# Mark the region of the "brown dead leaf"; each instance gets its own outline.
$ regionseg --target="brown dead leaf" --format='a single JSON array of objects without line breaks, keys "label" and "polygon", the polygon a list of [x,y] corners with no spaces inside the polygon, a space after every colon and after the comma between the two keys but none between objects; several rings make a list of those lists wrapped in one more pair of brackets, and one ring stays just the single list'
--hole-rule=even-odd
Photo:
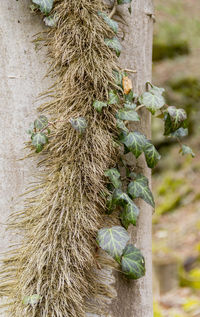
[{"label": "brown dead leaf", "polygon": [[127,95],[131,91],[133,87],[132,85],[132,81],[129,77],[125,76],[124,76],[122,81],[124,93],[125,94]]}]

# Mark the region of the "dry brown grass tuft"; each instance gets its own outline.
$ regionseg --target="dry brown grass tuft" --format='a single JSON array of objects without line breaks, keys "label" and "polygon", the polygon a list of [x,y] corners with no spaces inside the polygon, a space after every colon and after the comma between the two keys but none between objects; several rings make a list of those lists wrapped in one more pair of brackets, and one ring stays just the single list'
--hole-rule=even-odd
[{"label": "dry brown grass tuft", "polygon": [[[113,288],[104,283],[103,270],[101,275],[102,281],[97,275],[96,254],[96,231],[104,225],[105,200],[101,194],[106,191],[104,175],[104,171],[115,164],[117,152],[113,145],[113,137],[116,133],[114,114],[116,110],[113,105],[103,110],[103,114],[98,114],[92,106],[94,99],[106,100],[109,88],[113,88],[112,70],[117,68],[115,56],[104,42],[104,38],[113,36],[112,31],[97,14],[97,10],[102,10],[101,0],[58,0],[54,10],[59,18],[58,27],[48,32],[47,43],[52,62],[49,76],[55,76],[55,83],[52,100],[41,106],[39,110],[46,114],[52,120],[62,120],[53,132],[48,145],[42,153],[39,164],[44,169],[40,176],[41,180],[32,192],[32,196],[27,196],[25,210],[11,216],[10,223],[11,230],[15,229],[23,237],[20,245],[10,252],[4,260],[0,275],[0,295],[7,297],[10,304],[6,307],[8,316],[19,317],[83,317],[87,311],[99,312],[103,309],[105,296],[113,296]],[[68,122],[71,117],[85,117],[88,123],[88,128],[81,138]],[[39,294],[42,298],[39,304],[34,307],[23,305],[22,301],[24,296]],[[102,266],[110,266],[109,260],[101,258],[99,260]],[[36,190],[40,187],[40,193]],[[93,297],[95,301],[89,301]]]}]

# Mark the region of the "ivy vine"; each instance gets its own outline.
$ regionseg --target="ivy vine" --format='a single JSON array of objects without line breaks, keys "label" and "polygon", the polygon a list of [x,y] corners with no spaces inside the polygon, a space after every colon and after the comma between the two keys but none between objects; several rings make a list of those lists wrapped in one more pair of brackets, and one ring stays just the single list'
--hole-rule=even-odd
[{"label": "ivy vine", "polygon": [[[181,138],[185,137],[188,133],[187,126],[187,116],[184,109],[179,109],[173,106],[168,106],[163,95],[165,89],[154,86],[149,81],[146,85],[146,90],[140,97],[133,92],[131,80],[128,75],[128,71],[123,70],[119,71],[113,70],[113,79],[118,89],[108,91],[109,100],[94,100],[91,106],[101,115],[105,110],[109,112],[109,107],[117,104],[122,106],[116,113],[116,125],[119,131],[118,137],[115,141],[119,144],[123,153],[132,153],[137,160],[143,152],[148,167],[153,168],[157,165],[161,157],[152,142],[145,135],[138,131],[130,131],[128,123],[141,121],[141,116],[140,109],[144,108],[159,119],[164,120],[164,135],[168,137],[172,137],[177,139],[180,145],[180,151],[182,155],[189,154],[194,157],[194,154],[191,148],[181,142]],[[120,171],[115,167],[105,170],[105,174],[110,192],[107,198],[106,214],[110,214],[115,210],[119,211],[118,215],[121,225],[108,228],[103,228],[98,231],[97,238],[97,242],[98,246],[110,255],[121,266],[121,270],[127,278],[134,279],[141,278],[145,273],[145,263],[144,258],[140,250],[136,248],[133,244],[129,244],[130,237],[127,230],[130,225],[136,226],[140,211],[134,201],[139,198],[143,200],[154,208],[155,204],[153,196],[148,184],[148,180],[144,175],[134,173],[128,170],[126,180],[128,184],[127,191],[123,190],[123,183],[121,179]],[[55,123],[49,122],[45,116],[40,116],[30,126],[28,132],[31,136],[31,141],[37,152],[41,152],[48,141],[48,137],[51,132],[49,128],[51,126],[56,128]],[[112,19],[116,11],[117,5],[130,4],[132,0],[116,0],[114,4],[112,11],[109,16],[106,12],[97,12],[98,16],[102,18],[110,27],[115,34],[113,38],[105,38],[105,44],[119,56],[121,52],[122,48],[121,44],[117,36],[118,28],[118,23]],[[51,11],[53,7],[53,0],[32,0],[34,6],[32,9],[41,11],[45,16],[45,23],[49,26],[54,26],[56,22],[56,17],[51,15]],[[88,127],[87,120],[81,117],[79,118],[71,118],[69,122],[78,133],[82,135]],[[33,297],[27,298],[26,303],[30,304],[35,301],[39,300],[38,294]]]}]

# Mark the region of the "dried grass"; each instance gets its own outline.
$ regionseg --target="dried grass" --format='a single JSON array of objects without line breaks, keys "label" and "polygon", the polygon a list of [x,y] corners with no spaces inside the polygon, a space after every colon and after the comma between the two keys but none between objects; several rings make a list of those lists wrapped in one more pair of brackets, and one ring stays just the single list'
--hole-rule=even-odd
[{"label": "dried grass", "polygon": [[[101,0],[58,0],[54,9],[59,19],[57,27],[49,31],[46,42],[52,62],[49,76],[55,76],[55,85],[46,94],[54,95],[50,102],[43,104],[39,110],[47,115],[51,120],[61,120],[51,134],[50,141],[40,156],[40,161],[38,165],[42,167],[39,177],[40,181],[32,190],[32,195],[27,196],[24,211],[11,215],[9,227],[12,231],[15,229],[22,238],[21,244],[13,249],[5,256],[0,274],[0,295],[6,297],[9,304],[6,308],[6,315],[10,317],[83,317],[88,310],[99,314],[104,307],[107,297],[113,297],[112,285],[105,284],[103,270],[100,279],[97,273],[98,267],[96,263],[97,259],[103,268],[112,265],[108,259],[97,255],[96,248],[96,237],[98,229],[104,225],[105,200],[101,193],[106,192],[104,175],[104,171],[115,164],[117,153],[113,145],[113,137],[116,133],[114,114],[116,110],[114,105],[104,109],[102,114],[98,114],[92,106],[94,99],[106,100],[109,88],[113,88],[112,70],[117,68],[115,56],[104,42],[104,38],[113,36],[112,31],[98,15],[97,10],[103,10]],[[71,117],[81,117],[85,117],[88,123],[87,131],[81,138],[68,122]],[[23,297],[38,293],[42,298],[39,304],[34,307],[22,305]]]}]

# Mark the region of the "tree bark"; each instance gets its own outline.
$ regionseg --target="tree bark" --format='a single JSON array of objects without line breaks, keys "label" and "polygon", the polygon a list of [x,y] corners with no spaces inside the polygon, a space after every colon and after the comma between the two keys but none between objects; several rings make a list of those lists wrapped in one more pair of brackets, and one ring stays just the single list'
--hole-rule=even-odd
[{"label": "tree bark", "polygon": [[[0,41],[1,45],[0,72],[1,81],[0,90],[1,109],[0,124],[0,158],[2,162],[0,172],[1,181],[0,194],[1,203],[0,220],[1,225],[0,238],[0,250],[4,251],[9,243],[9,235],[4,232],[4,225],[16,198],[21,194],[26,186],[27,180],[30,181],[29,175],[35,167],[30,161],[16,161],[23,156],[23,141],[27,140],[25,132],[29,121],[34,117],[34,109],[33,104],[37,95],[49,86],[49,80],[43,78],[48,66],[43,63],[46,58],[44,49],[38,54],[31,41],[37,32],[42,31],[44,27],[40,17],[30,14],[28,5],[21,1],[6,0],[2,2],[0,8]],[[118,295],[110,308],[110,317],[152,317],[152,268],[151,245],[151,219],[152,209],[144,202],[139,201],[141,212],[137,227],[131,230],[132,241],[143,251],[146,262],[146,276],[138,281],[128,281],[120,275],[116,275],[116,288]],[[153,19],[151,17],[153,6],[151,0],[132,0],[132,15],[128,14],[127,6],[118,6],[118,11],[125,19],[124,31],[125,36],[122,42],[123,50],[120,59],[122,68],[134,69],[138,72],[133,76],[134,91],[140,93],[145,89],[145,82],[151,80],[152,40]],[[142,109],[141,114],[142,118],[141,125],[137,128],[149,137],[150,133],[150,114]],[[151,173],[147,167],[143,157],[136,162],[128,157],[128,163],[132,165],[137,164],[137,171],[141,172],[150,178]]]},{"label": "tree bark", "polygon": [[[152,280],[152,233],[151,229],[152,225],[152,208],[144,202],[140,200],[138,203],[140,210],[140,217],[136,228],[130,230],[132,240],[135,244],[142,252],[145,258],[146,266],[146,276],[136,281],[128,281],[120,274],[116,274],[116,288],[118,296],[113,302],[110,313],[112,317],[153,317]],[[123,49],[120,58],[121,65],[123,69],[129,69],[136,70],[136,73],[132,75],[134,85],[133,89],[135,93],[140,93],[144,91],[146,82],[151,81],[152,59],[152,45],[153,23],[153,5],[152,0],[133,0],[131,6],[133,14],[129,14],[127,9],[130,5],[124,6],[118,6],[117,13],[124,18],[126,25],[124,25],[125,32],[125,36],[122,42]],[[151,134],[150,113],[142,109],[140,113],[142,119],[140,125],[132,124],[131,127],[134,130],[139,130],[149,138]],[[146,165],[144,156],[140,157],[137,161],[131,156],[127,156],[127,163],[133,167],[136,167],[136,172],[142,173],[148,177],[151,185],[151,171]]]}]

